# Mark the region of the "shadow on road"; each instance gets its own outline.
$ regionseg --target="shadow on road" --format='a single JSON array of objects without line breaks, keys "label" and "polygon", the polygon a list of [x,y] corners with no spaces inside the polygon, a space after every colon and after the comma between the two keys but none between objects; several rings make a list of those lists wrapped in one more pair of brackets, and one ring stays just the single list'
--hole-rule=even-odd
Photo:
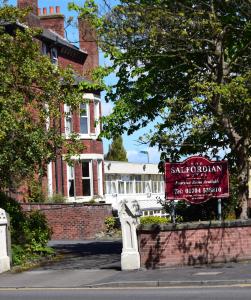
[{"label": "shadow on road", "polygon": [[57,256],[57,260],[48,262],[38,269],[45,270],[57,270],[90,269],[109,269],[120,270],[120,258],[122,249],[122,245],[121,241],[82,241],[72,242],[54,241],[50,242],[50,246],[54,248],[56,252]]}]

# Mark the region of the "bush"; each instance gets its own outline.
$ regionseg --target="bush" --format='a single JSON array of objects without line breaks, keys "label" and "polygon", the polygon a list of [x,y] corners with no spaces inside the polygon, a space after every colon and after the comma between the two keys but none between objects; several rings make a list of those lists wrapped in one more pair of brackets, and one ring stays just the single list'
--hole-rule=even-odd
[{"label": "bush", "polygon": [[29,193],[28,202],[37,203],[41,203],[45,202],[45,196],[42,189],[42,184],[34,179],[29,182]]},{"label": "bush", "polygon": [[51,230],[48,225],[45,217],[42,213],[38,211],[34,211],[29,214],[25,214],[22,209],[19,203],[15,200],[7,196],[4,193],[0,193],[0,207],[4,209],[9,214],[10,218],[11,237],[12,245],[12,259],[14,265],[22,263],[29,259],[36,258],[40,255],[51,254],[53,250],[46,246],[49,239],[51,235]]},{"label": "bush", "polygon": [[140,218],[140,223],[143,224],[157,224],[170,223],[170,218],[163,217],[157,216],[145,216]]},{"label": "bush", "polygon": [[52,196],[48,198],[46,202],[53,203],[64,203],[66,202],[66,198],[61,194],[53,194]]},{"label": "bush", "polygon": [[111,232],[115,230],[116,228],[116,218],[114,217],[106,217],[105,220],[106,232]]},{"label": "bush", "polygon": [[105,218],[105,222],[106,230],[107,233],[116,232],[120,230],[121,228],[121,226],[119,218],[117,217],[111,216],[113,217],[109,217]]}]

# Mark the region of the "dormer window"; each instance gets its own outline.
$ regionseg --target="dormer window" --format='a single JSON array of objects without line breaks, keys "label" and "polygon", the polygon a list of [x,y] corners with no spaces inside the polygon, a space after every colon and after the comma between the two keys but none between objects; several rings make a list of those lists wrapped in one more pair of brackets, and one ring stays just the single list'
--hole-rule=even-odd
[{"label": "dormer window", "polygon": [[56,64],[57,66],[58,62],[58,53],[57,48],[53,47],[50,52],[52,53],[50,53],[51,55],[51,60],[52,64]]}]

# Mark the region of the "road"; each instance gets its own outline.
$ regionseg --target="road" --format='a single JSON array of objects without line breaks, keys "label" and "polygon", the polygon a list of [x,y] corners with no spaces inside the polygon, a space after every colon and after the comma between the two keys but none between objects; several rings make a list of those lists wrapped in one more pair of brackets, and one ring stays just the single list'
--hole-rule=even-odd
[{"label": "road", "polygon": [[54,299],[67,300],[71,299],[72,300],[115,300],[153,300],[151,299],[160,300],[201,300],[251,300],[251,285],[242,285],[244,286],[226,287],[196,287],[156,288],[149,288],[107,289],[86,289],[82,288],[78,289],[12,289],[6,290],[0,288],[0,300],[50,300]]}]

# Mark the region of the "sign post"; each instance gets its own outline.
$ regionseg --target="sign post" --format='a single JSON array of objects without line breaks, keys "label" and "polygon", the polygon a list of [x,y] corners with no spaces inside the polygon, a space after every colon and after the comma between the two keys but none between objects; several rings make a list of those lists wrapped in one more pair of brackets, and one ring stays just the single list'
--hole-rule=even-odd
[{"label": "sign post", "polygon": [[220,222],[222,219],[222,206],[221,199],[218,199],[218,218]]},{"label": "sign post", "polygon": [[165,170],[166,194],[166,200],[184,200],[190,203],[199,204],[207,201],[212,198],[219,199],[218,204],[218,212],[220,220],[221,218],[221,199],[229,197],[229,183],[228,166],[226,161],[211,161],[206,158],[198,156],[193,156],[180,163],[165,163]]}]

